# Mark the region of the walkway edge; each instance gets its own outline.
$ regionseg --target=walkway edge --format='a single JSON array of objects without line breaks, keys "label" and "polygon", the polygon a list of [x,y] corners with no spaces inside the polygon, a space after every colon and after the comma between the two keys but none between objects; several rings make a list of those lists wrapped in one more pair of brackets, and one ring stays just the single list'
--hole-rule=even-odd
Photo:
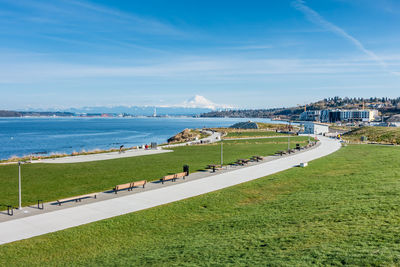
[{"label": "walkway edge", "polygon": [[338,141],[324,137],[320,137],[321,144],[316,148],[300,154],[297,154],[261,164],[237,170],[179,184],[117,198],[42,214],[0,223],[0,245],[41,235],[62,230],[69,228],[142,210],[200,195],[243,183],[283,171],[298,165],[302,162],[308,162],[328,155],[340,149],[341,145]]}]

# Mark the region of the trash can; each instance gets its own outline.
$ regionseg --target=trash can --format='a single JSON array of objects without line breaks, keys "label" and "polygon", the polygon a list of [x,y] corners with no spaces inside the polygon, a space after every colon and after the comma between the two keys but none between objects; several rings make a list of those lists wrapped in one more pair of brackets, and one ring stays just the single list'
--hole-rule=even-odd
[{"label": "trash can", "polygon": [[189,166],[187,165],[183,165],[183,172],[187,173],[186,174],[187,177],[189,174]]}]

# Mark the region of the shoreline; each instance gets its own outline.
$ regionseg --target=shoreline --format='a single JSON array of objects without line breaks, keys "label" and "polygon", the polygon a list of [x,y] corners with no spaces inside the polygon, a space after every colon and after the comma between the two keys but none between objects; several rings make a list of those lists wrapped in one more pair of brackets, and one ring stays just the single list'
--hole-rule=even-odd
[{"label": "shoreline", "polygon": [[[25,155],[19,155],[15,150],[13,154],[9,153],[5,153],[4,158],[0,160],[0,165],[18,163],[18,161],[27,161],[43,159],[49,159],[66,157],[71,156],[89,155],[114,152],[119,151],[117,147],[110,146],[103,148],[85,148],[83,146],[81,151],[75,151],[71,149],[67,149],[66,152],[56,147],[52,147],[44,148],[43,153],[36,152],[42,149],[38,146],[34,153],[27,151]],[[141,119],[141,117],[127,118],[96,118],[74,117],[11,117],[1,117],[0,120],[6,121],[8,119],[11,121],[16,121],[20,120],[23,121],[31,119],[33,120],[31,121],[44,119],[50,121],[57,120],[61,121],[70,119],[79,121],[82,120],[89,120],[93,119],[98,120],[105,119],[109,120],[113,119],[130,120]],[[211,123],[210,127],[206,127],[206,129],[227,128],[226,123],[218,123],[219,120],[223,121],[227,118],[202,118],[184,117],[144,117],[142,119],[147,120],[147,119],[152,120],[186,120],[184,119],[197,120],[216,121],[218,122],[213,124],[220,124],[220,126],[216,127]],[[146,143],[150,144],[151,143],[148,139],[147,141],[135,141],[127,142],[127,147],[123,149],[125,151],[131,149],[135,149],[139,146]],[[155,140],[161,143],[157,146],[170,145],[167,141],[168,137],[166,136],[162,141],[161,138]],[[267,119],[266,123],[277,124],[287,124],[287,122],[274,121]],[[14,134],[17,139],[19,132],[7,134],[11,140],[14,140]],[[228,123],[234,123],[238,118],[228,118]],[[249,120],[257,120],[257,118],[240,118],[239,121],[244,119]],[[175,136],[179,132],[171,133],[171,136]],[[197,127],[189,129],[202,129]],[[188,123],[190,128],[191,124],[192,123]],[[7,144],[8,140],[4,140]],[[195,125],[200,123],[194,123]],[[209,122],[204,124],[210,124]],[[15,140],[10,142],[16,142]]]}]

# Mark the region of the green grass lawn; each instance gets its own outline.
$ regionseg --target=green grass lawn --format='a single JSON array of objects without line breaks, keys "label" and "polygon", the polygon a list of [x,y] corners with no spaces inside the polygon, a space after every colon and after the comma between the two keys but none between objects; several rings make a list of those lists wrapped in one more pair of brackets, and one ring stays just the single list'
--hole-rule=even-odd
[{"label": "green grass lawn", "polygon": [[313,265],[400,266],[400,191],[400,149],[395,147],[351,145],[343,148],[334,154],[311,162],[307,168],[295,168],[273,175],[215,192],[173,203],[26,240],[0,246],[0,265],[9,266],[79,265],[83,266],[116,265],[145,266],[227,266],[306,266]]},{"label": "green grass lawn", "polygon": [[226,138],[236,138],[255,137],[264,137],[281,136],[286,135],[288,134],[278,133],[274,131],[264,131],[256,130],[254,131],[247,131],[229,132],[226,136]]},{"label": "green grass lawn", "polygon": [[343,134],[343,139],[348,140],[354,142],[360,142],[362,136],[367,137],[367,142],[387,143],[394,144],[400,144],[400,128],[396,127],[362,127],[353,130],[344,135]]},{"label": "green grass lawn", "polygon": [[[220,144],[204,145],[180,147],[174,148],[174,152],[162,154],[102,161],[71,164],[27,164],[22,166],[23,188],[23,205],[36,203],[38,199],[45,201],[53,201],[60,198],[107,190],[118,184],[145,179],[150,181],[158,179],[165,175],[182,171],[182,166],[187,163],[192,171],[203,169],[209,164],[220,164]],[[224,160],[225,164],[233,162],[240,158],[248,158],[254,155],[271,155],[277,151],[287,148],[287,139],[282,138],[245,140],[237,141],[224,141]],[[17,165],[0,166],[0,205],[18,205],[18,169]],[[292,138],[292,147],[297,143],[305,144],[307,138],[303,137]]]}]

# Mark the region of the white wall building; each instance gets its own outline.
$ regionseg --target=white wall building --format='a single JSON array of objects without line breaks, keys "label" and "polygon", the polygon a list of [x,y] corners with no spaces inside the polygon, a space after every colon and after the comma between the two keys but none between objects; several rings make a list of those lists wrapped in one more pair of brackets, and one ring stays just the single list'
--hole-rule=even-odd
[{"label": "white wall building", "polygon": [[356,121],[369,122],[374,120],[378,115],[378,110],[371,110],[367,109],[363,110],[343,110],[337,109],[335,110],[324,110],[306,111],[300,114],[300,120],[305,121],[309,121],[332,122],[337,122],[341,121],[344,122],[351,122]]},{"label": "white wall building", "polygon": [[326,133],[329,133],[329,125],[321,123],[311,122],[304,122],[304,133],[307,134],[315,134],[322,135]]},{"label": "white wall building", "polygon": [[321,112],[320,110],[313,110],[311,111],[305,111],[300,114],[300,120],[303,121],[318,121],[320,120]]}]

